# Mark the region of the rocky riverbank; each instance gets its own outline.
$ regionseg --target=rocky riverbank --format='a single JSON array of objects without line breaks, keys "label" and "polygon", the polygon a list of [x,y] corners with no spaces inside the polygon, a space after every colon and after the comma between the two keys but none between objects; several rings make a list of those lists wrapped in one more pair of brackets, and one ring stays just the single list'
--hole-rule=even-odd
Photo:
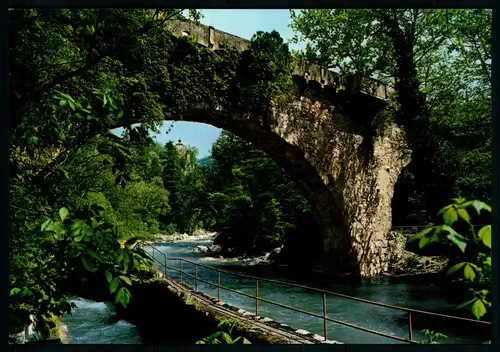
[{"label": "rocky riverbank", "polygon": [[[392,256],[390,265],[385,275],[393,277],[424,275],[432,275],[441,273],[445,269],[449,261],[445,258],[437,256],[423,256],[406,250],[406,246],[407,236],[394,231],[389,234],[388,245],[391,249]],[[276,248],[271,251],[258,256],[231,256],[231,249],[224,249],[219,245],[211,245],[201,244],[193,246],[193,252],[201,255],[205,261],[227,262],[231,262],[246,266],[263,265],[287,265],[294,256],[290,251],[282,251],[283,247]],[[157,234],[153,242],[202,242],[213,241],[217,234],[216,233],[203,230],[197,230],[192,235],[175,233],[171,235]]]},{"label": "rocky riverbank", "polygon": [[[440,274],[448,264],[448,259],[443,257],[435,256],[423,256],[406,250],[406,243],[407,237],[402,234],[395,232],[390,232],[388,244],[391,248],[392,256],[389,269],[384,275],[394,277]],[[262,255],[250,257],[246,256],[231,257],[225,256],[222,248],[218,245],[197,245],[193,247],[193,252],[200,254],[208,261],[229,262],[234,262],[242,265],[251,266],[255,265],[286,264],[289,260],[285,258],[282,252],[283,247],[279,247]],[[211,234],[211,239],[215,238],[215,234]],[[195,239],[191,237],[187,241],[191,241]],[[186,241],[184,236],[180,241]]]},{"label": "rocky riverbank", "polygon": [[166,234],[156,234],[151,242],[151,243],[158,242],[168,243],[171,242],[188,242],[209,241],[215,238],[216,234],[215,232],[211,232],[200,229],[195,231],[192,235],[185,233],[179,234],[181,233],[176,233],[168,235]]},{"label": "rocky riverbank", "polygon": [[448,264],[448,258],[437,256],[423,256],[410,251],[406,250],[407,238],[405,235],[392,231],[389,235],[389,242],[392,255],[388,272],[386,274],[390,276],[400,277],[401,276],[429,275],[442,273]]},{"label": "rocky riverbank", "polygon": [[226,257],[223,255],[224,253],[220,245],[213,245],[209,246],[203,245],[197,245],[192,248],[194,253],[197,253],[202,255],[206,261],[230,262],[234,262],[243,265],[251,266],[256,265],[265,265],[274,263],[282,249],[283,248],[279,247],[271,251],[259,256],[248,256]]}]

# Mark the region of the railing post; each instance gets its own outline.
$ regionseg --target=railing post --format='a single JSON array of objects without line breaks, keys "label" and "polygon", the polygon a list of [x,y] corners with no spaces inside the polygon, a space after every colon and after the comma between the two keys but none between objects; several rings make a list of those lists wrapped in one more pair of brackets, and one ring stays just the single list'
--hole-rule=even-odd
[{"label": "railing post", "polygon": [[221,271],[217,270],[218,276],[217,293],[217,303],[220,303],[220,272]]},{"label": "railing post", "polygon": [[411,311],[408,311],[408,324],[409,340],[412,341],[413,341],[412,324],[411,315]]},{"label": "railing post", "polygon": [[255,297],[256,301],[255,302],[256,306],[255,307],[255,316],[258,317],[258,310],[259,294],[259,283],[258,279],[255,280],[256,286],[256,290]]},{"label": "railing post", "polygon": [[165,278],[168,278],[168,274],[167,261],[167,257],[165,253],[163,253],[164,257],[164,266],[165,270],[164,275],[165,273]]},{"label": "railing post", "polygon": [[324,341],[328,341],[327,334],[327,323],[326,316],[327,318],[326,301],[326,293],[323,293],[323,316],[324,334]]},{"label": "railing post", "polygon": [[198,265],[196,264],[194,264],[195,268],[195,292],[198,292]]},{"label": "railing post", "polygon": [[182,282],[182,259],[179,259],[179,272],[180,278],[179,276],[179,281]]}]

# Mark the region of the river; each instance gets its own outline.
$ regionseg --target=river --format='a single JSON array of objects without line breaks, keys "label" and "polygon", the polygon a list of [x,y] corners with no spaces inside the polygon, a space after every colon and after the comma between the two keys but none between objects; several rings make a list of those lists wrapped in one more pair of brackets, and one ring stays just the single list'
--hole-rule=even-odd
[{"label": "river", "polygon": [[[449,288],[438,284],[420,283],[388,278],[373,279],[316,284],[327,290],[382,303],[440,313],[452,314],[459,301],[447,299],[453,295]],[[334,296],[327,296],[327,311],[329,317],[395,336],[408,337],[408,321],[406,312],[371,305]],[[296,283],[305,284],[302,280],[298,282],[284,270],[262,266],[246,267],[234,262],[217,261],[192,252],[192,247],[196,245],[210,246],[212,242],[196,242],[158,243],[154,245],[170,257],[182,258],[234,272]],[[454,321],[433,318],[427,319],[413,315],[413,340],[420,341],[427,339],[420,330],[427,329],[443,333],[448,337],[440,343],[457,343],[464,344],[485,342],[488,334],[477,332],[472,333],[470,323],[458,324]],[[322,294],[303,289],[263,282],[259,282],[259,297],[318,314],[323,314]],[[278,307],[264,302],[259,302],[259,315],[290,326],[323,335],[323,320],[321,319]],[[328,338],[346,343],[399,343],[398,341],[364,332],[345,326],[328,322]],[[255,280],[221,274],[221,285],[255,296]],[[221,301],[255,313],[255,300],[227,291],[221,290]],[[217,274],[213,271],[201,268],[198,273],[199,278],[217,284]],[[217,297],[217,290],[214,286],[199,282],[199,290],[213,297]],[[194,275],[194,267],[184,262],[182,271]],[[169,270],[169,275],[174,278],[180,277],[177,271]],[[183,280],[194,287],[193,279],[185,276]],[[178,267],[178,262],[169,261],[170,266]],[[156,258],[163,260],[161,255]]]},{"label": "river", "polygon": [[[452,312],[457,303],[449,300],[450,294],[449,289],[438,285],[412,283],[384,278],[322,284],[321,288],[373,301],[434,312]],[[79,344],[133,344],[142,343],[137,327],[122,320],[116,321],[113,305],[76,298],[73,301],[77,306],[72,315],[64,316],[63,321],[67,328],[68,342]],[[329,317],[396,336],[408,337],[407,313],[333,296],[327,296],[327,311]],[[247,267],[235,263],[214,260],[191,252],[194,245],[211,245],[211,242],[178,242],[176,243],[158,243],[154,245],[170,257],[184,258],[200,263],[234,272],[293,282],[293,277],[278,269],[263,266]],[[303,289],[263,282],[259,282],[259,297],[319,314],[323,313],[322,295]],[[428,328],[449,336],[440,343],[483,343],[487,337],[471,332],[470,326],[459,326],[454,322],[444,321],[438,325],[435,318],[424,321],[414,316],[413,321],[414,340],[420,341],[426,339],[419,331]],[[323,336],[323,323],[321,319],[260,302],[259,307],[259,315],[298,329],[303,329]],[[328,338],[346,343],[399,343],[397,341],[333,323],[328,323]],[[255,295],[255,281],[248,279],[221,274],[221,285],[249,294]],[[221,300],[231,305],[251,312],[255,312],[255,300],[227,291],[221,290]],[[217,283],[217,273],[200,267],[198,278]],[[213,297],[218,295],[215,287],[199,282],[199,290]],[[184,263],[183,272],[194,274],[193,266]],[[169,276],[179,278],[177,271],[169,270]],[[184,275],[183,280],[192,285],[194,281]],[[178,262],[169,261],[169,265],[178,267]]]},{"label": "river", "polygon": [[116,319],[115,315],[114,306],[110,304],[92,301],[81,298],[75,298],[70,301],[78,305],[73,310],[71,315],[67,315],[62,318],[62,322],[66,326],[67,332],[67,342],[70,344],[140,344],[142,341],[137,328],[132,324],[125,321]]}]

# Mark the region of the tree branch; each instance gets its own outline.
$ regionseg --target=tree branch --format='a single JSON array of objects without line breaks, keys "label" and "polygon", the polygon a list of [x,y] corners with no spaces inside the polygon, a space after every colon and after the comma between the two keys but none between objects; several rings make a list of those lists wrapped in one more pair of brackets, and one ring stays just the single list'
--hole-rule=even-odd
[{"label": "tree branch", "polygon": [[491,85],[492,83],[491,72],[488,68],[486,63],[483,58],[479,49],[477,46],[477,44],[476,40],[474,37],[474,36],[469,39],[472,41],[473,45],[481,63],[482,68],[486,77],[488,77],[488,80]]}]

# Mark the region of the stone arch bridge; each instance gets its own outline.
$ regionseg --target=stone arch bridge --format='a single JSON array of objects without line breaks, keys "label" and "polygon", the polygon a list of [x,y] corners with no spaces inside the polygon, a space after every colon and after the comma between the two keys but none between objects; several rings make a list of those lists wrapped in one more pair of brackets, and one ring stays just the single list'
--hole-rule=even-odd
[{"label": "stone arch bridge", "polygon": [[[270,155],[302,188],[311,206],[321,232],[324,264],[328,263],[331,267],[365,276],[378,275],[388,270],[391,259],[391,251],[388,236],[391,226],[391,203],[395,184],[401,171],[410,162],[410,153],[406,146],[404,133],[396,125],[389,123],[379,132],[370,135],[365,128],[385,106],[392,89],[386,85],[367,79],[342,78],[336,73],[311,64],[293,59],[292,73],[297,90],[296,100],[283,112],[276,113],[271,128],[264,128],[258,120],[242,119],[226,113],[195,108],[183,113],[178,120],[206,123],[229,131],[249,141]],[[188,21],[175,21],[169,24],[171,32],[176,36],[190,35],[200,45],[216,50],[231,46],[241,51],[249,47],[249,42],[230,34]]]}]

